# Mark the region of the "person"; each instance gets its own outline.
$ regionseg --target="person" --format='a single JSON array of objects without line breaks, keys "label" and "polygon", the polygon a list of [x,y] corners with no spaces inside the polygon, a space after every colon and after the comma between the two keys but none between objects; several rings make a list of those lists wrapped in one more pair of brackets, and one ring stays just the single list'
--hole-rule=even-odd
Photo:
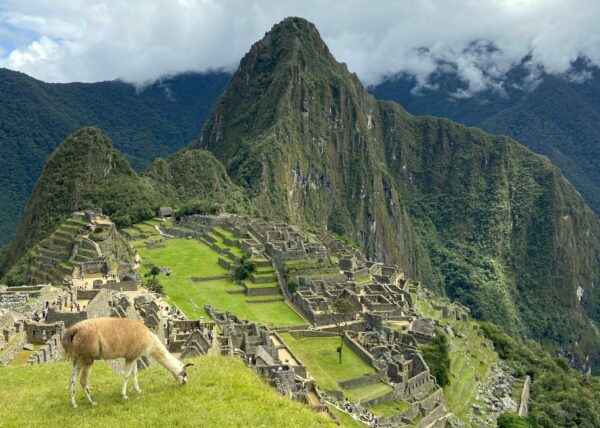
[{"label": "person", "polygon": [[34,321],[39,322],[40,319],[38,314],[37,311],[34,314],[34,318],[33,316]]}]

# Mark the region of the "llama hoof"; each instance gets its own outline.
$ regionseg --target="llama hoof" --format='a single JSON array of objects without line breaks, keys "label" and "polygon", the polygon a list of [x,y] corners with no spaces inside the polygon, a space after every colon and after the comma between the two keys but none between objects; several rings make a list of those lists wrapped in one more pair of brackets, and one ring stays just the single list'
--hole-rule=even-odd
[{"label": "llama hoof", "polygon": [[89,404],[91,404],[93,406],[97,405],[97,402],[93,401]]},{"label": "llama hoof", "polygon": [[78,408],[78,405],[74,403],[72,405],[74,409]]},{"label": "llama hoof", "polygon": [[127,400],[128,398],[128,396],[127,395],[123,395],[122,398],[123,400]]}]

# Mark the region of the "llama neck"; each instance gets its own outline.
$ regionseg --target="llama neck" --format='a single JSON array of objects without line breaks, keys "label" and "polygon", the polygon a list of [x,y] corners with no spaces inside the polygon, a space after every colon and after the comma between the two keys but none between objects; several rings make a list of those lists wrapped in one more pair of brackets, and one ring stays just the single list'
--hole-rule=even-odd
[{"label": "llama neck", "polygon": [[175,357],[169,352],[156,335],[149,333],[152,337],[152,341],[150,347],[149,354],[160,364],[164,367],[170,372],[174,375],[177,376],[182,372],[184,365]]}]

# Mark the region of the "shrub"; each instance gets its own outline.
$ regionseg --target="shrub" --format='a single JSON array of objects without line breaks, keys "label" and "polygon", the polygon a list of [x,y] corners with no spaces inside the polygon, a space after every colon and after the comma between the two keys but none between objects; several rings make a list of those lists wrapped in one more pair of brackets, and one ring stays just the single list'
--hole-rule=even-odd
[{"label": "shrub", "polygon": [[448,341],[447,337],[443,331],[437,328],[433,345],[426,345],[420,348],[431,373],[436,379],[437,383],[442,387],[450,383],[450,362]]}]

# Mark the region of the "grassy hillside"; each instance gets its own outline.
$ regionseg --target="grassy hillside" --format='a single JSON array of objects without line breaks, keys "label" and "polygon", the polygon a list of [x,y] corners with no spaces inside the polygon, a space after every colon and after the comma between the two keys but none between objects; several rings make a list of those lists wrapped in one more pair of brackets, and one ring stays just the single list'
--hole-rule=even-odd
[{"label": "grassy hillside", "polygon": [[187,427],[208,426],[221,427],[298,426],[335,427],[334,422],[326,416],[314,413],[305,406],[279,395],[238,360],[221,357],[203,357],[191,360],[196,364],[188,369],[188,384],[184,386],[178,385],[167,371],[161,367],[156,367],[140,372],[139,379],[142,395],[137,395],[130,387],[129,400],[124,402],[120,395],[121,378],[102,361],[94,364],[91,380],[92,392],[98,404],[93,407],[89,405],[82,390],[78,386],[77,399],[80,406],[76,409],[71,408],[68,386],[71,366],[66,362],[47,365],[11,367],[2,369],[2,387],[0,391],[0,428],[31,426],[89,427],[123,426],[134,427],[159,427],[170,426]]}]

